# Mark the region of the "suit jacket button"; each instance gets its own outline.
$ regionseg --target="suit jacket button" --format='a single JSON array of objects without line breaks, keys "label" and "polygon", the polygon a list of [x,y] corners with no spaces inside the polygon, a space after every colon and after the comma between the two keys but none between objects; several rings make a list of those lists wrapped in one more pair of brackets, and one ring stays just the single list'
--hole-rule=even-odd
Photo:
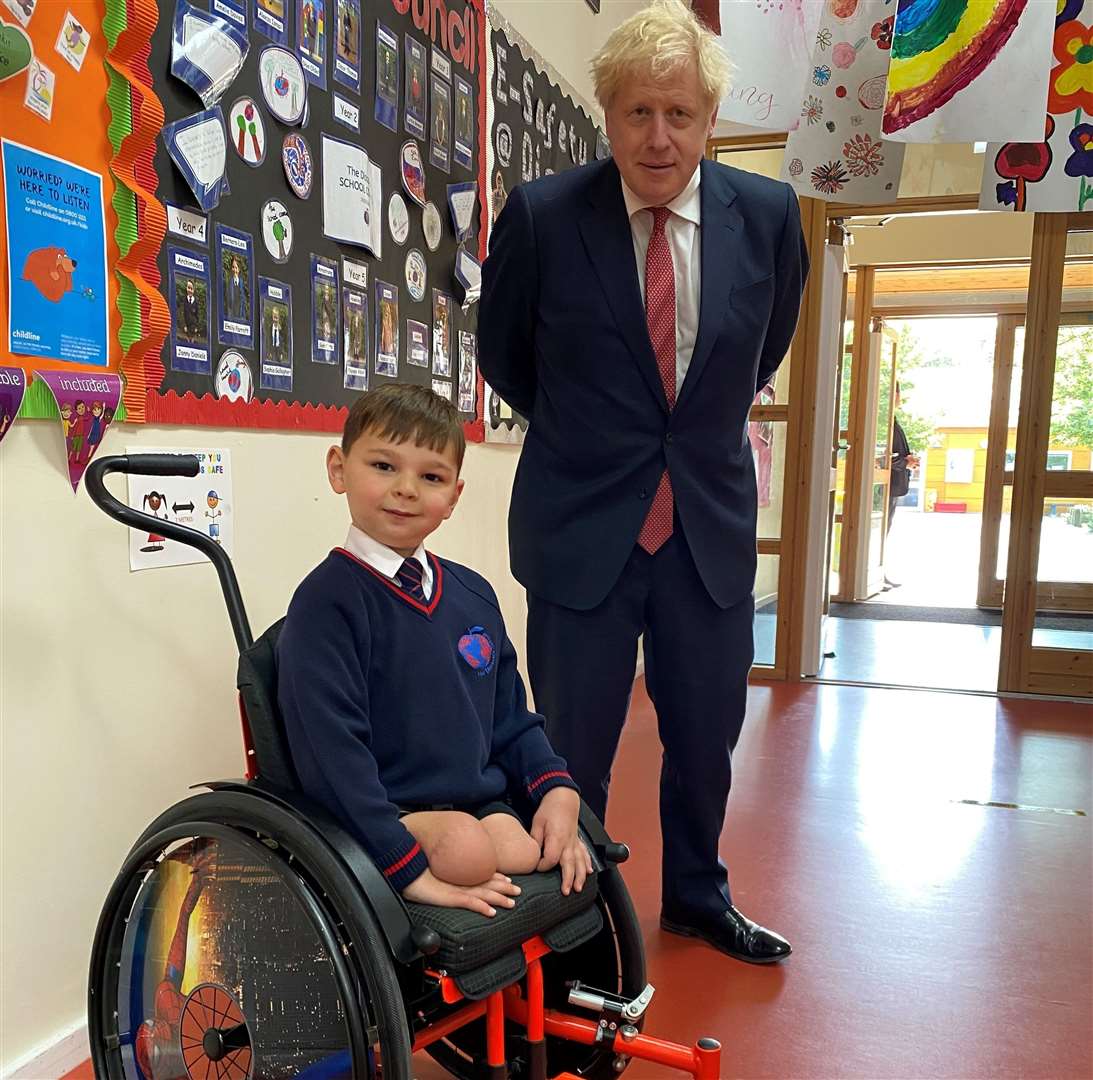
[{"label": "suit jacket button", "polygon": [[671,432],[667,432],[664,437],[664,443],[669,444],[673,441],[673,436]]},{"label": "suit jacket button", "polygon": [[646,488],[642,488],[638,494],[639,499],[643,500],[648,498],[648,492]]}]

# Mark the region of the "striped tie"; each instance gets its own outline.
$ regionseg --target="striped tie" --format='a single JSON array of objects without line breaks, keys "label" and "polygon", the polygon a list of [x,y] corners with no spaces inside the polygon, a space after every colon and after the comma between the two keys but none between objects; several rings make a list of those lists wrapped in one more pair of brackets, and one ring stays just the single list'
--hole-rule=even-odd
[{"label": "striped tie", "polygon": [[[674,269],[665,227],[670,211],[665,207],[652,207],[654,223],[647,252],[645,284],[646,313],[650,338],[669,409],[674,407],[676,396],[676,305]],[[654,554],[673,533],[674,498],[667,469],[662,474],[636,543],[650,554]]]},{"label": "striped tie", "polygon": [[423,585],[423,570],[420,563],[415,558],[407,558],[403,562],[396,575],[398,581],[402,589],[414,599],[424,604],[426,600]]}]

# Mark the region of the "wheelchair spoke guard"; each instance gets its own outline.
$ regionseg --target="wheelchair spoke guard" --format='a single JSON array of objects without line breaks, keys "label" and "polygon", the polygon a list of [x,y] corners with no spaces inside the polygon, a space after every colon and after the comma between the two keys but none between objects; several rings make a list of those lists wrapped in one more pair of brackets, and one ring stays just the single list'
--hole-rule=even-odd
[{"label": "wheelchair spoke guard", "polygon": [[102,1001],[113,1005],[117,1030],[105,1040],[114,1050],[110,1075],[132,1080],[279,1080],[290,1077],[343,1080],[380,1075],[362,1027],[354,980],[342,950],[308,886],[260,841],[226,831],[169,844],[145,857],[118,910],[116,963],[103,970]]}]

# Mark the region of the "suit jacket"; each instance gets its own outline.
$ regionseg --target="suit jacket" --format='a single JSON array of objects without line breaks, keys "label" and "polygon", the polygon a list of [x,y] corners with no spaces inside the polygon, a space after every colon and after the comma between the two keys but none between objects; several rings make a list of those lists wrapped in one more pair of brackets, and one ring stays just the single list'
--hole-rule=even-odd
[{"label": "suit jacket", "polygon": [[778,367],[793,336],[808,265],[796,197],[788,185],[705,160],[701,163],[701,291],[699,328],[688,372],[669,413],[648,332],[618,168],[610,158],[514,188],[496,224],[483,274],[479,327],[479,363],[486,380],[531,422],[515,478],[508,520],[512,573],[531,593],[575,610],[592,609],[605,598],[627,563],[663,469],[669,469],[679,521],[700,574],[713,600],[725,608],[751,592],[755,571],[756,485],[746,422],[752,398]]},{"label": "suit jacket", "polygon": [[898,420],[893,420],[893,428],[892,451],[890,481],[890,498],[896,498],[908,494],[910,487],[910,473],[907,459],[911,452],[908,441]]},{"label": "suit jacket", "polygon": [[229,275],[226,282],[226,304],[228,317],[237,320],[243,319],[244,314],[244,291],[242,277],[238,281]]},{"label": "suit jacket", "polygon": [[197,339],[202,329],[196,296],[192,301],[184,296],[179,304],[178,315],[178,328],[182,335],[191,340]]}]

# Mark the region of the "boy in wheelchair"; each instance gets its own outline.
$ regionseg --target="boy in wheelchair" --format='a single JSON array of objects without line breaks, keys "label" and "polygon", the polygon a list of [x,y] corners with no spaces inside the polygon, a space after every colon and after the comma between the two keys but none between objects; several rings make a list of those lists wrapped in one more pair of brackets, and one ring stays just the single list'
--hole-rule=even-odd
[{"label": "boy in wheelchair", "polygon": [[[390,384],[364,394],[349,412],[340,446],[331,446],[325,463],[332,490],[346,496],[352,522],[344,548],[337,548],[298,586],[277,645],[278,694],[293,760],[305,792],[329,810],[362,845],[392,886],[410,901],[495,915],[497,907],[513,907],[520,889],[508,876],[560,867],[563,893],[581,889],[593,863],[578,834],[579,795],[575,784],[545,736],[542,717],[531,712],[494,591],[486,580],[468,568],[426,552],[423,541],[453,512],[464,486],[459,475],[466,445],[456,409],[426,387]],[[512,804],[534,807],[529,832]]]}]

